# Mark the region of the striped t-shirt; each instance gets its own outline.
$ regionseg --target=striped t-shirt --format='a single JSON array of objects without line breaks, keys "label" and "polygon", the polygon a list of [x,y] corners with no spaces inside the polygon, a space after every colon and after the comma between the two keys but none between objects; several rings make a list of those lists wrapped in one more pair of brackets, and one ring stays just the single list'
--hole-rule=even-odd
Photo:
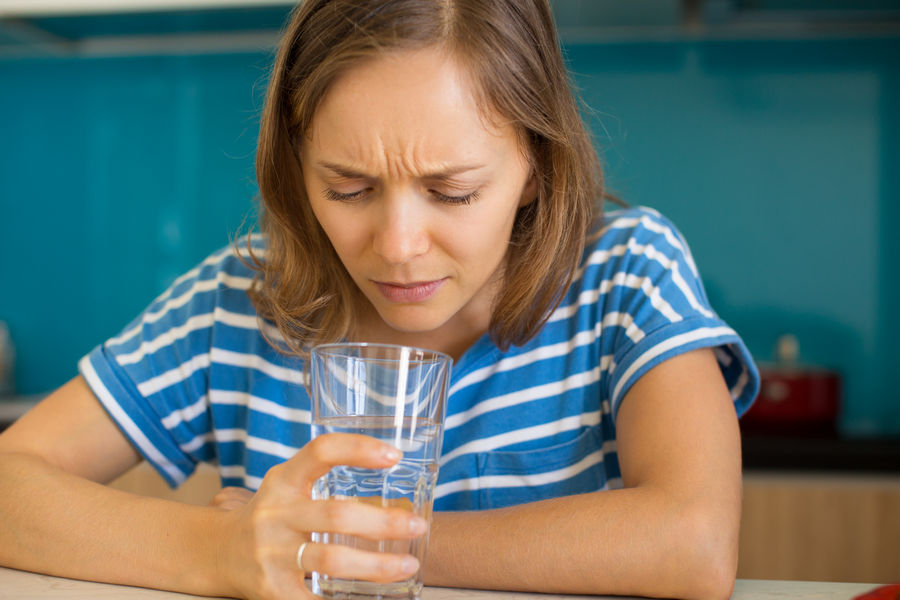
[{"label": "striped t-shirt", "polygon": [[[588,241],[580,268],[559,307],[533,340],[502,353],[485,334],[453,366],[435,505],[436,510],[488,509],[552,497],[622,487],[617,454],[615,413],[633,383],[657,363],[693,349],[712,346],[739,415],[749,407],[759,387],[758,373],[740,337],[711,310],[688,247],[673,225],[652,209],[636,208],[607,213]],[[304,370],[300,359],[279,353],[263,338],[260,327],[277,336],[272,324],[260,321],[247,295],[254,274],[229,247],[213,255],[179,279],[118,336],[97,347],[79,363],[80,371],[107,411],[145,458],[173,485],[181,483],[201,461],[217,465],[223,484],[256,489],[269,468],[291,457],[310,439],[310,401],[304,387]],[[255,235],[251,242],[264,253],[265,239]]]}]

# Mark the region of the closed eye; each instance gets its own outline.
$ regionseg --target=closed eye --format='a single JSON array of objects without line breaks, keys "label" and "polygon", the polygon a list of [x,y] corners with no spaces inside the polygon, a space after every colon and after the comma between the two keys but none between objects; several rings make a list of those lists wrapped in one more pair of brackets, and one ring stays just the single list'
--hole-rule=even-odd
[{"label": "closed eye", "polygon": [[[323,193],[328,200],[342,202],[354,202],[363,199],[370,188],[366,188],[352,192],[343,193],[329,188],[326,188]],[[437,200],[443,203],[452,205],[459,204],[469,204],[478,198],[479,194],[477,190],[463,195],[450,195],[439,192],[435,190],[431,190],[431,192]]]},{"label": "closed eye", "polygon": [[364,189],[353,192],[345,193],[338,192],[329,188],[324,190],[325,197],[329,200],[343,202],[352,202],[361,199],[368,190]]},{"label": "closed eye", "polygon": [[470,204],[472,201],[477,200],[479,194],[477,190],[464,195],[459,195],[457,196],[444,194],[436,191],[432,191],[435,197],[441,202],[448,204]]}]

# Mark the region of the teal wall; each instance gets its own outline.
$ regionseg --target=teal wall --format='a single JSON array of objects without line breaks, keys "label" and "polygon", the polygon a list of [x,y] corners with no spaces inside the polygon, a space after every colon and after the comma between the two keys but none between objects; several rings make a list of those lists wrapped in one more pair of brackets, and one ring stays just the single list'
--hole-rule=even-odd
[{"label": "teal wall", "polygon": [[0,61],[0,300],[0,319],[8,321],[17,350],[16,383],[19,393],[40,393],[59,385],[75,374],[77,359],[107,337],[114,335],[178,275],[224,244],[252,210],[255,192],[253,158],[268,57],[260,55],[222,56]]},{"label": "teal wall", "polygon": [[[892,231],[900,212],[900,39],[856,39],[805,41],[731,41],[580,44],[566,51],[580,92],[592,109],[589,118],[605,160],[610,188],[631,203],[653,206],[675,220],[689,240],[716,310],[741,332],[756,357],[766,361],[778,334],[796,333],[804,360],[840,369],[846,378],[846,403],[840,426],[846,434],[900,434],[900,396],[892,382],[900,367],[892,343],[900,334],[900,245]],[[253,151],[269,55],[259,54],[137,58],[0,60],[0,319],[9,322],[18,351],[17,384],[20,393],[46,392],[74,375],[76,359],[126,324],[175,277],[227,241],[246,215],[253,213]]]},{"label": "teal wall", "polygon": [[715,309],[742,334],[756,358],[770,361],[776,337],[787,332],[798,336],[804,361],[837,369],[844,375],[846,400],[840,428],[847,434],[900,434],[900,395],[893,379],[900,369],[893,343],[900,335],[900,248],[893,230],[900,214],[900,38],[815,41],[723,42],[581,46],[570,48],[569,58],[586,102],[591,106],[593,127],[605,156],[611,188],[632,203],[655,206],[679,225],[692,247]]}]

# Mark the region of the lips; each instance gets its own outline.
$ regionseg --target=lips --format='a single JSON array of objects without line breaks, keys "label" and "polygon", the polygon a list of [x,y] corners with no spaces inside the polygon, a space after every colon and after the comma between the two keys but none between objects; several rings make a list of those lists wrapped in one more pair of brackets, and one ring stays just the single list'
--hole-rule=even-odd
[{"label": "lips", "polygon": [[392,302],[401,303],[412,303],[425,301],[435,295],[439,288],[445,283],[446,278],[436,280],[405,283],[372,281],[386,299]]}]

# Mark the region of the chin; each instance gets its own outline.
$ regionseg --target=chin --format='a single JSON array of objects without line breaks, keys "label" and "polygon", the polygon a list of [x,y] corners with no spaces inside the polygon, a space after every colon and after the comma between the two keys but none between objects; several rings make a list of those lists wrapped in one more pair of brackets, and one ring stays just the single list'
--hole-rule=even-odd
[{"label": "chin", "polygon": [[[383,312],[379,311],[379,314],[386,325],[397,332],[409,334],[423,334],[437,330],[446,323],[448,319],[444,318],[429,311],[423,311],[411,309],[406,309]],[[431,314],[421,314],[424,312]]]}]

